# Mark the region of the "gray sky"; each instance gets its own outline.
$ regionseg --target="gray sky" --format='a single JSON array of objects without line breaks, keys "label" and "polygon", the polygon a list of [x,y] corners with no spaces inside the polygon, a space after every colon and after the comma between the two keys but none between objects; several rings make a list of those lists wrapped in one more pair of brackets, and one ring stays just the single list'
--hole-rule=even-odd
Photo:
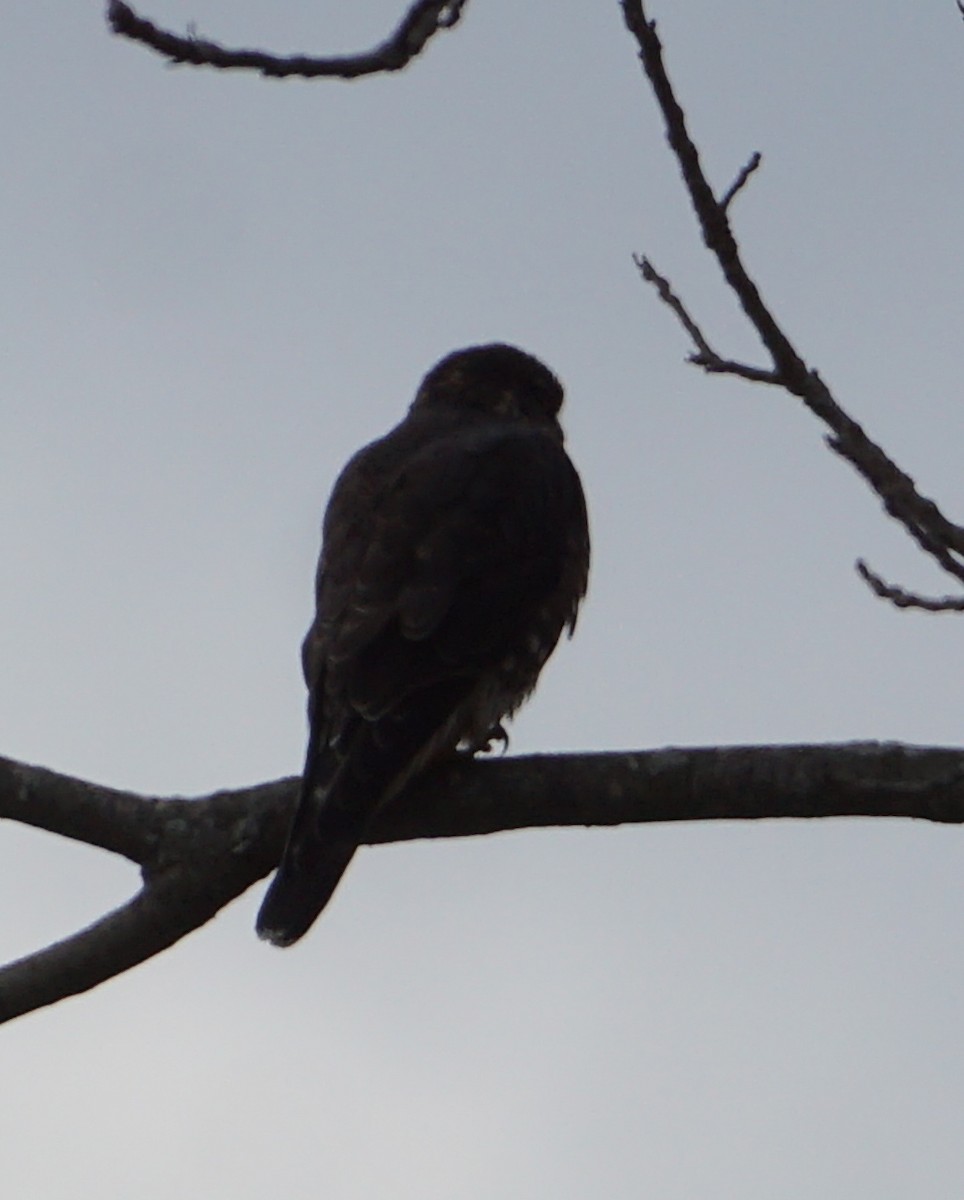
[{"label": "gray sky", "polygon": [[[105,783],[187,796],[299,770],[305,729],[297,649],[309,616],[320,516],[332,480],[349,453],[400,418],[423,371],[452,347],[498,337],[541,355],[567,383],[566,430],[589,495],[595,554],[591,593],[574,642],[561,648],[513,732],[513,751],[881,738],[960,744],[961,619],[897,613],[872,598],[851,569],[857,555],[906,586],[946,590],[853,473],[824,449],[818,424],[782,393],[699,375],[669,314],[637,279],[630,254],[645,250],[673,280],[722,352],[760,358],[701,245],[616,4],[471,0],[461,24],[401,76],[352,83],[285,83],[166,67],[144,50],[109,37],[97,2],[8,6],[0,50],[4,182],[0,192],[0,320],[2,753]],[[459,1200],[654,1196],[664,1200],[959,1199],[964,1192],[964,943],[960,833],[913,823],[840,821],[524,833],[363,851],[308,941],[284,954],[258,943],[251,930],[260,887],[171,952],[86,996],[28,1017],[0,1033],[0,1156],[6,1193],[29,1200],[306,1197]],[[748,262],[797,345],[850,409],[952,517],[963,515],[961,370],[964,28],[951,0],[676,5],[654,3],[673,76],[715,182],[723,188],[755,148],[766,162],[734,211]],[[0,839],[0,953],[23,954],[97,916],[134,888],[135,872],[105,854],[5,824]],[[148,16],[231,43],[334,52],[378,41],[402,9],[386,0],[356,5],[152,0]]]}]

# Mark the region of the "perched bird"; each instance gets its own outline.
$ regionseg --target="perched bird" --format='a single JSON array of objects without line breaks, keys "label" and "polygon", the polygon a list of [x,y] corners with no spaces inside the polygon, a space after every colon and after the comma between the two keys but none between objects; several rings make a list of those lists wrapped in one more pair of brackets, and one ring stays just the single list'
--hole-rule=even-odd
[{"label": "perched bird", "polygon": [[492,344],[455,351],[426,375],[403,422],[351,458],[336,482],[324,520],[322,550],[316,578],[316,616],[303,645],[310,732],[300,796],[281,863],[257,917],[258,934],[276,945],[287,946],[304,935],[327,902],[379,810],[420,770],[459,747],[474,753],[505,737],[501,722],[527,698],[565,626],[572,632],[588,578],[589,540],[585,502],[578,475],[565,451],[558,416],[564,395],[560,382],[539,360],[510,345]]}]

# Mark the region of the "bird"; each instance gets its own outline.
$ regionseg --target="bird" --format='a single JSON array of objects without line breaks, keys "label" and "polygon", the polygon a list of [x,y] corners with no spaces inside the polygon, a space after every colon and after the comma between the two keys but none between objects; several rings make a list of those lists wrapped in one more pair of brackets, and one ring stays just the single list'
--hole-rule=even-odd
[{"label": "bird", "polygon": [[322,547],[315,582],[316,614],[302,646],[302,663],[308,691],[308,743],[299,796],[281,861],[257,916],[257,933],[269,943],[287,947],[302,937],[318,917],[380,811],[420,773],[454,753],[478,753],[508,740],[503,724],[528,697],[565,628],[571,637],[588,582],[590,547],[586,501],[579,476],[565,449],[559,418],[564,392],[559,380],[540,360],[515,346],[498,343],[466,347],[444,356],[424,377],[404,419],[387,434],[354,454],[337,479],[322,523]]}]

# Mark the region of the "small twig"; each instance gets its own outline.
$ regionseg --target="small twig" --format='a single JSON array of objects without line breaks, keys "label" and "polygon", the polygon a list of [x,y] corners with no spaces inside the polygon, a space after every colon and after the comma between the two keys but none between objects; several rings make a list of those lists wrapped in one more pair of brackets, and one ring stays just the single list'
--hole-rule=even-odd
[{"label": "small twig", "polygon": [[774,371],[756,367],[735,360],[727,359],[715,355],[711,358],[706,358],[701,352],[689,355],[687,361],[691,364],[701,367],[709,374],[722,374],[735,376],[753,382],[779,386],[781,381]]},{"label": "small twig", "polygon": [[780,381],[775,372],[723,358],[714,351],[666,277],[660,274],[645,256],[634,255],[634,260],[644,280],[655,287],[661,299],[670,307],[696,346],[696,352],[687,357],[691,364],[702,366],[708,373],[730,374],[755,382],[779,385]]},{"label": "small twig", "polygon": [[697,348],[698,353],[706,359],[714,359],[718,357],[709,345],[698,325],[691,317],[680,299],[674,292],[668,280],[657,271],[646,256],[634,255],[634,260],[644,280],[656,287],[659,296],[673,311]]},{"label": "small twig", "polygon": [[755,152],[741,170],[732,184],[719,201],[720,208],[726,213],[732,201],[746,184],[752,174],[758,169],[762,162],[762,156],[759,152]]},{"label": "small twig", "polygon": [[912,608],[932,612],[964,612],[964,597],[945,596],[941,597],[929,597],[889,584],[869,568],[863,560],[858,560],[856,564],[857,571],[879,597],[886,599],[899,608]]},{"label": "small twig", "polygon": [[139,15],[123,0],[108,0],[107,19],[114,32],[151,48],[174,63],[228,69],[250,69],[269,77],[333,78],[352,79],[367,75],[400,70],[421,53],[428,41],[441,29],[452,28],[458,21],[468,0],[417,0],[409,8],[396,28],[384,42],[370,51],[354,55],[320,57],[303,55],[281,56],[257,50],[229,49],[214,42],[200,39],[192,25],[186,36],[180,36],[159,27]]}]

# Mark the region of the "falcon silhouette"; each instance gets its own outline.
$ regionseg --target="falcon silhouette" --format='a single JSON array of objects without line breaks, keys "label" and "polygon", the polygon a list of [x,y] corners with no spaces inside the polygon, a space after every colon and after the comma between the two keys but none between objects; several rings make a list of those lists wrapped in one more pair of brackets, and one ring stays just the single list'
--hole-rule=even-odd
[{"label": "falcon silhouette", "polygon": [[281,947],[304,936],[325,905],[380,809],[421,770],[460,747],[474,753],[505,737],[501,724],[530,694],[564,627],[571,635],[588,577],[590,540],[581,481],[565,451],[558,416],[564,395],[559,381],[540,361],[513,346],[493,344],[459,350],[442,359],[423,380],[405,419],[384,437],[357,452],[337,479],[325,517],[316,584],[316,615],[302,648],[308,692],[309,738],[300,796],[281,863],[256,920],[259,936]]}]

